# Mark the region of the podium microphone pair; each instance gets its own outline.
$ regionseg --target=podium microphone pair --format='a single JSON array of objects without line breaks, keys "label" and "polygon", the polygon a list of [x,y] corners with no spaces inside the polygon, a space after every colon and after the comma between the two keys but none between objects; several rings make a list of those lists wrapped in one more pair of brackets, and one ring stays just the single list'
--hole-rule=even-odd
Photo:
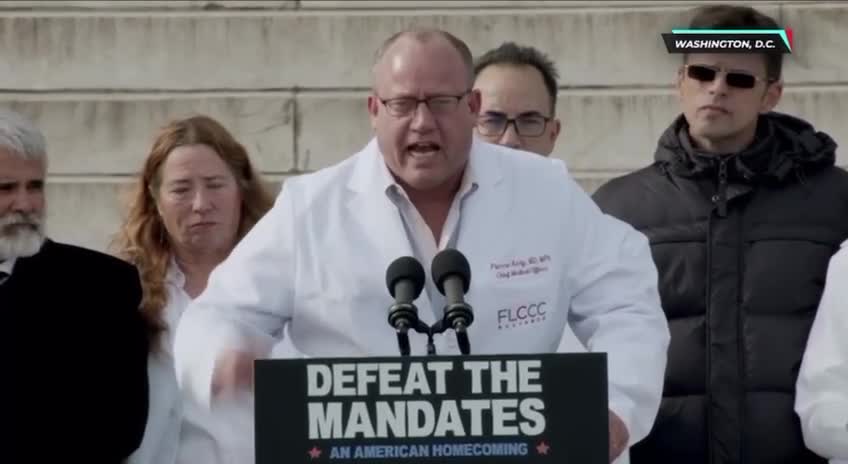
[{"label": "podium microphone pair", "polygon": [[448,328],[454,330],[461,353],[465,355],[470,354],[470,345],[467,329],[473,321],[473,312],[471,306],[465,302],[464,296],[470,287],[471,272],[469,263],[463,254],[455,249],[445,249],[434,257],[431,268],[431,276],[440,293],[446,297],[446,303],[443,318],[431,327],[420,320],[414,303],[423,289],[426,278],[424,268],[417,259],[408,256],[399,258],[392,262],[386,271],[386,281],[388,289],[395,302],[389,309],[388,322],[396,331],[401,355],[407,356],[410,352],[408,333],[410,329],[428,335],[427,352],[431,355],[435,354],[433,335],[445,332]]}]

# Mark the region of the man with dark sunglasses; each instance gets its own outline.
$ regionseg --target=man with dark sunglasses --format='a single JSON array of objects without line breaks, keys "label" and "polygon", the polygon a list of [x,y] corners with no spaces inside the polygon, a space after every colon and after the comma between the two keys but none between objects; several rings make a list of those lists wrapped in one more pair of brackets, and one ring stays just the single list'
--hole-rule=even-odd
[{"label": "man with dark sunglasses", "polygon": [[481,92],[481,107],[476,129],[477,135],[488,142],[528,151],[545,156],[551,155],[562,124],[555,116],[558,73],[552,61],[543,53],[532,47],[507,42],[496,48],[488,51],[475,60],[475,77],[474,88]]},{"label": "man with dark sunglasses", "polygon": [[[676,78],[682,113],[660,137],[653,165],[609,182],[593,195],[603,211],[629,223],[648,236],[658,269],[661,294],[671,333],[663,399],[652,433],[631,448],[632,463],[736,464],[825,463],[805,446],[799,420],[793,408],[799,367],[821,295],[830,258],[848,236],[848,173],[835,166],[836,142],[804,120],[772,111],[782,95],[782,54],[688,54]],[[777,22],[749,7],[714,5],[698,10],[690,28],[731,29],[778,29]]]}]

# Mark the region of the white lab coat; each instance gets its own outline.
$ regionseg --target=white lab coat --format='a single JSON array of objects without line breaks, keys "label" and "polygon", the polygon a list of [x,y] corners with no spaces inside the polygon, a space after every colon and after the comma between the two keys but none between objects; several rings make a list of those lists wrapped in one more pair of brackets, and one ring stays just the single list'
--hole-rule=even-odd
[{"label": "white lab coat", "polygon": [[797,383],[795,408],[800,417],[803,435],[807,447],[818,454],[829,459],[831,464],[848,464],[848,240],[832,258],[828,270],[825,288],[815,320],[812,326]]},{"label": "white lab coat", "polygon": [[[473,273],[466,299],[475,309],[475,319],[469,331],[473,354],[557,352],[560,348],[565,326],[570,323],[575,334],[589,350],[608,353],[610,408],[626,423],[633,444],[646,436],[652,427],[661,398],[670,335],[657,289],[658,277],[646,237],[622,222],[604,214],[568,174],[564,163],[474,139],[469,161],[479,188],[464,201],[455,247],[468,258]],[[384,162],[373,139],[363,150],[335,166],[287,180],[272,210],[261,220],[211,276],[206,290],[186,311],[177,332],[175,346],[178,382],[201,402],[209,405],[212,368],[220,352],[264,339],[270,344],[283,332],[289,349],[275,350],[274,356],[289,356],[293,351],[316,357],[397,355],[396,336],[387,322],[387,310],[393,301],[385,286],[385,269],[397,257],[414,255],[398,210],[385,194]],[[498,310],[540,302],[552,308],[542,323],[499,329]],[[546,270],[505,279],[498,276],[504,265],[533,257],[540,259]],[[422,321],[433,324],[439,312],[432,307],[425,291],[416,302]],[[455,337],[449,334],[436,339],[438,354],[459,354]],[[425,355],[426,336],[411,335],[413,355]]]}]

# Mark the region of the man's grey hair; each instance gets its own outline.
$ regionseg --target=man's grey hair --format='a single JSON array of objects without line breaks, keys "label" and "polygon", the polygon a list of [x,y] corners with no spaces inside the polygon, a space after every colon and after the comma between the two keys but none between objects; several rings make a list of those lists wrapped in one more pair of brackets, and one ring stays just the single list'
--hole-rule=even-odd
[{"label": "man's grey hair", "polygon": [[47,159],[47,150],[45,136],[41,131],[31,120],[19,113],[8,109],[0,109],[0,148],[24,159],[29,160],[40,160],[46,163]]},{"label": "man's grey hair", "polygon": [[467,70],[467,76],[469,89],[474,82],[474,67],[473,56],[468,46],[465,42],[449,32],[440,29],[430,28],[412,28],[398,32],[387,38],[375,52],[373,65],[375,70],[388,49],[401,38],[406,37],[410,37],[419,42],[424,43],[436,38],[440,38],[446,40],[459,54]]}]

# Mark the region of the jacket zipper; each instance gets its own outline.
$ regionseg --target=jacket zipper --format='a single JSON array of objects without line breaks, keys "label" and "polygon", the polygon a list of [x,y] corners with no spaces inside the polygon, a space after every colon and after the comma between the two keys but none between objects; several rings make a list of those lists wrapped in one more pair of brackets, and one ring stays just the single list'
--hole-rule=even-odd
[{"label": "jacket zipper", "polygon": [[[709,328],[712,315],[711,307],[712,303],[712,270],[713,262],[712,229],[714,225],[713,215],[709,214],[708,218],[706,244],[707,254],[706,258],[707,264],[707,274],[706,291],[707,295],[705,321],[706,325],[706,387],[707,405],[712,404],[711,382],[712,372],[712,358],[711,343],[712,335]],[[727,186],[728,182],[727,165],[729,157],[723,157],[719,159],[717,192],[712,197],[712,202],[717,208],[717,216],[723,218],[727,217]],[[706,420],[708,443],[712,443],[714,434],[712,416],[709,408]],[[707,446],[708,463],[712,463],[715,458],[712,446]]]},{"label": "jacket zipper", "polygon": [[727,187],[728,183],[727,166],[727,158],[722,158],[719,163],[718,174],[718,190],[717,194],[713,196],[712,200],[717,205],[719,217],[727,217]]},{"label": "jacket zipper", "polygon": [[711,342],[712,336],[710,328],[711,317],[712,267],[712,228],[714,225],[713,213],[709,213],[707,221],[706,242],[706,293],[705,316],[705,350],[706,370],[705,387],[707,407],[707,412],[705,417],[707,437],[707,464],[713,464],[714,454],[711,444],[714,438],[712,415],[712,394],[711,385],[712,369]]}]

